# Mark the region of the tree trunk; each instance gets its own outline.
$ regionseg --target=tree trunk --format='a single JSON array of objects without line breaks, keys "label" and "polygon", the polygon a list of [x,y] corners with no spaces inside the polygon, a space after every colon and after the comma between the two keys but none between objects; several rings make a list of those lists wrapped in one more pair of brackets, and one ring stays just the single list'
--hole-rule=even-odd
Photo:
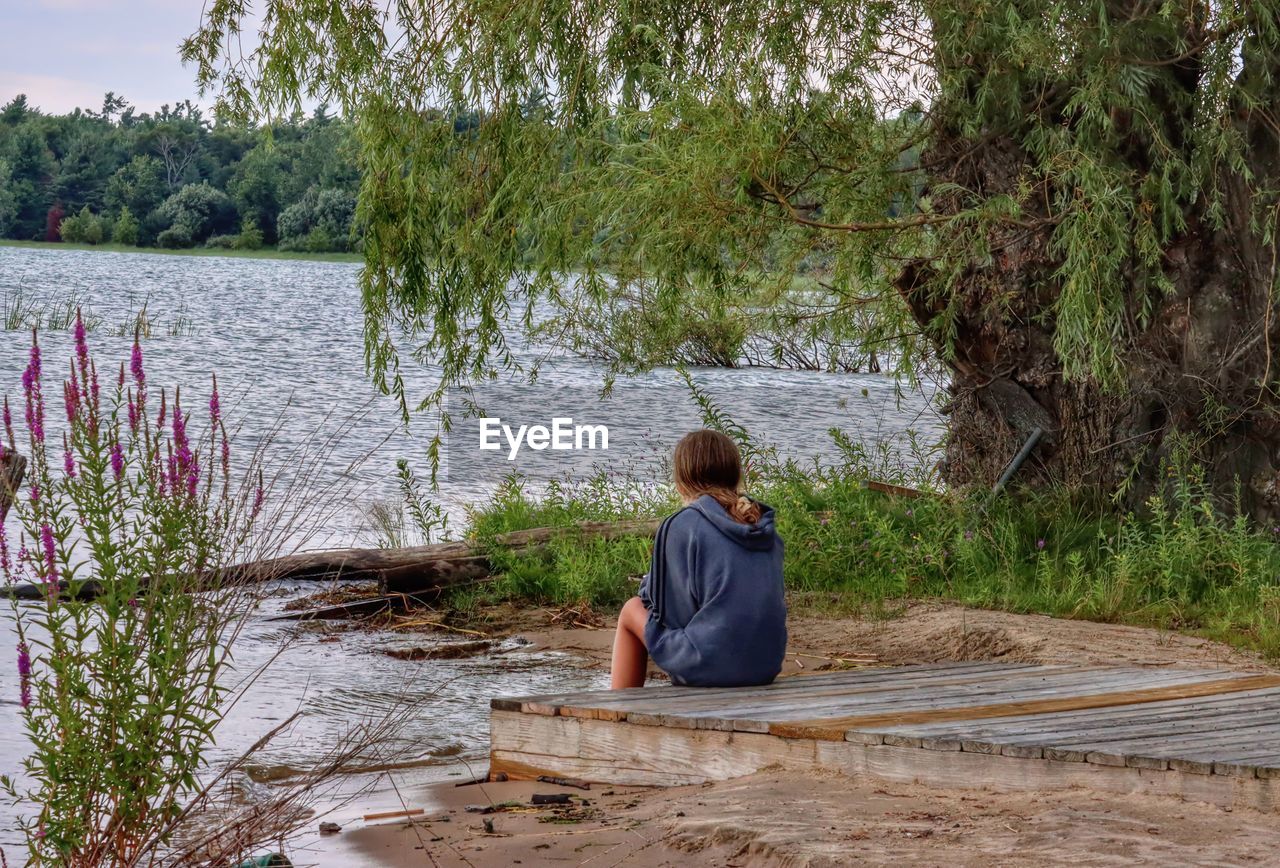
[{"label": "tree trunk", "polygon": [[26,459],[15,451],[0,446],[0,521],[4,520],[10,507],[17,499],[18,493],[25,471]]},{"label": "tree trunk", "polygon": [[[1214,229],[1205,212],[1208,195],[1183,209],[1185,228],[1163,247],[1162,269],[1172,291],[1131,283],[1124,292],[1125,327],[1112,346],[1121,364],[1123,382],[1106,388],[1088,376],[1066,379],[1054,344],[1061,261],[1054,254],[1055,215],[1047,204],[1063,198],[1056,177],[1044,174],[1029,195],[1023,186],[1036,164],[1023,147],[1032,118],[1043,127],[1073,123],[1065,107],[1070,81],[1050,85],[1026,115],[1028,127],[986,128],[978,139],[944,118],[973,116],[968,106],[949,113],[944,103],[935,113],[934,135],[922,158],[932,181],[957,185],[933,195],[934,207],[962,209],[956,190],[1020,197],[1023,219],[987,230],[990,257],[972,261],[955,291],[945,292],[928,259],[907,264],[896,284],[921,327],[935,327],[945,309],[952,318],[950,399],[945,409],[951,418],[943,473],[950,484],[991,486],[1036,426],[1045,434],[1015,481],[1033,485],[1057,484],[1112,498],[1126,508],[1139,505],[1161,486],[1161,467],[1184,451],[1203,467],[1206,483],[1225,506],[1236,503],[1262,521],[1280,516],[1280,406],[1273,388],[1279,319],[1272,296],[1276,244],[1264,241],[1250,221],[1263,180],[1249,184],[1225,168],[1219,182],[1227,192],[1227,226]],[[1263,129],[1264,120],[1242,109],[1236,113],[1240,130],[1253,147],[1250,169],[1273,182],[1280,166],[1274,131]],[[1114,153],[1139,185],[1161,158],[1136,121],[1133,134]],[[1157,106],[1179,88],[1195,90],[1198,73],[1194,54],[1179,62],[1151,68],[1167,70],[1150,90]],[[1167,140],[1183,139],[1177,125],[1190,122],[1170,109],[1160,119]],[[1179,51],[1156,45],[1152,57],[1177,56]],[[969,54],[954,61],[971,67],[982,62]],[[970,100],[973,91],[947,94],[954,101]]]}]

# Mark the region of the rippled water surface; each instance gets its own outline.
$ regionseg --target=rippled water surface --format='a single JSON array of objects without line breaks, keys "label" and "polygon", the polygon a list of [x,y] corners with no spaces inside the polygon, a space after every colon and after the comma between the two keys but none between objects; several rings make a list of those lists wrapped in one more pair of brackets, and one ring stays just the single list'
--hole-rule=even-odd
[{"label": "rippled water surface", "polygon": [[[309,546],[371,544],[366,515],[370,504],[395,498],[394,464],[402,456],[423,469],[435,422],[422,418],[405,431],[394,401],[376,395],[365,375],[356,264],[21,249],[0,247],[0,295],[51,309],[74,296],[98,325],[89,338],[99,365],[128,360],[132,317],[145,304],[153,331],[143,344],[152,383],[183,386],[187,407],[203,405],[215,371],[229,416],[242,425],[238,448],[251,448],[275,429],[269,455],[286,456],[316,440],[332,440],[329,458],[315,473],[317,489],[333,481],[340,467],[357,464],[339,505],[311,535]],[[227,722],[217,749],[219,758],[236,754],[299,708],[304,714],[292,737],[262,760],[285,772],[321,755],[354,720],[392,707],[406,696],[421,699],[421,712],[404,721],[399,736],[428,774],[445,774],[471,759],[483,770],[489,696],[600,686],[600,676],[575,669],[564,657],[499,648],[494,653],[467,660],[408,662],[380,652],[406,640],[390,634],[345,633],[336,642],[324,633],[266,620],[298,589],[281,588],[244,633],[236,658],[238,672],[249,673],[280,651],[281,656],[252,687]],[[820,456],[832,449],[825,431],[836,425],[859,439],[902,445],[909,429],[927,438],[937,433],[937,421],[921,395],[900,395],[886,377],[758,370],[695,371],[696,380],[754,433],[762,434],[785,455]],[[619,385],[629,412],[609,411],[634,429],[649,451],[661,453],[698,419],[687,392],[674,371],[660,370]],[[0,772],[15,774],[26,748],[18,716],[15,650],[10,612],[0,606]],[[580,398],[601,386],[602,370],[593,363],[550,353],[534,393],[553,411],[557,390]],[[457,465],[437,495],[458,527],[468,503],[482,499],[495,480],[489,472],[461,472]],[[30,339],[23,331],[0,331],[0,394],[18,392]],[[62,376],[72,340],[66,331],[42,334],[48,375]],[[410,372],[411,391],[420,396],[432,383],[433,371],[420,367]],[[11,814],[0,812],[0,843],[13,840]],[[528,359],[548,357],[547,350],[516,343]]]}]

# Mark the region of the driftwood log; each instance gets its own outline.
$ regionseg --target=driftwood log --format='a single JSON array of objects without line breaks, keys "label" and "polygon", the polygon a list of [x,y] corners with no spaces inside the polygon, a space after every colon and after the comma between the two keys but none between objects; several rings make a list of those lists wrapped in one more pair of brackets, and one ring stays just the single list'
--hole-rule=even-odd
[{"label": "driftwood log", "polygon": [[486,552],[490,546],[515,551],[539,548],[556,539],[578,536],[607,539],[629,536],[653,536],[659,524],[656,519],[616,522],[588,522],[566,528],[545,527],[511,532],[494,537],[490,545],[463,541],[393,549],[347,549],[304,553],[231,567],[224,575],[224,581],[255,583],[264,581],[322,579],[377,580],[381,595],[418,595],[488,577],[492,571]]},{"label": "driftwood log", "polygon": [[[536,528],[497,535],[489,544],[461,541],[394,549],[344,549],[303,553],[231,566],[218,577],[222,584],[253,584],[281,580],[359,580],[379,582],[379,596],[329,607],[291,614],[289,618],[338,617],[347,614],[367,614],[398,606],[431,601],[448,588],[486,579],[492,574],[487,551],[494,547],[521,552],[542,547],[556,539],[579,536],[606,539],[628,536],[654,536],[659,523],[656,519],[613,522],[588,522],[565,528]],[[15,586],[8,592],[20,599],[43,599],[46,591],[40,587],[28,584]],[[86,582],[76,588],[78,599],[92,599],[102,591],[96,583]]]},{"label": "driftwood log", "polygon": [[21,483],[25,473],[26,460],[21,454],[4,447],[0,447],[0,521],[4,520],[11,505],[16,502]]}]

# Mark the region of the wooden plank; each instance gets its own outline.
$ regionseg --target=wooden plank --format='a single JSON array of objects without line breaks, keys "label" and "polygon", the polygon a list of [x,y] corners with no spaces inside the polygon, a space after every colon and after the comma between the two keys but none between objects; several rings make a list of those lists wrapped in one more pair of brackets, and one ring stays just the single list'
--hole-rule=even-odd
[{"label": "wooden plank", "polygon": [[[841,681],[811,678],[800,684],[785,684],[780,680],[769,686],[750,688],[673,688],[682,691],[679,695],[656,696],[653,689],[647,695],[613,696],[624,691],[596,691],[576,703],[530,703],[530,710],[554,707],[559,714],[584,718],[623,719],[631,713],[663,714],[704,712],[707,716],[730,718],[735,707],[805,707],[821,696],[845,697],[897,695],[909,690],[932,690],[957,685],[983,684],[989,681],[991,673],[985,671],[935,674],[900,682],[880,677],[854,681]],[[1033,667],[1047,671],[1064,667]]]},{"label": "wooden plank", "polygon": [[[992,694],[1019,686],[1055,684],[1070,675],[1075,682],[1086,681],[1097,676],[1069,667],[1061,667],[1014,674],[995,683],[987,674],[970,677],[957,677],[940,682],[914,683],[895,686],[872,686],[803,691],[774,696],[758,695],[735,697],[733,702],[720,701],[703,703],[695,707],[665,708],[656,714],[669,717],[708,720],[785,719],[789,716],[801,718],[828,714],[841,716],[864,706],[889,707],[903,703],[934,698],[943,702],[948,697]],[[676,722],[671,725],[692,725]]]},{"label": "wooden plank", "polygon": [[[762,716],[773,726],[782,727],[792,726],[817,727],[829,722],[830,738],[848,721],[866,722],[847,728],[885,733],[890,731],[916,735],[908,724],[940,713],[946,721],[967,719],[961,710],[1016,707],[1025,704],[1078,696],[1123,695],[1157,686],[1170,688],[1228,681],[1215,674],[1187,675],[1171,673],[1145,676],[1140,680],[1118,677],[1101,683],[1090,679],[1064,679],[1058,682],[1046,679],[1042,685],[995,686],[990,689],[941,693],[918,699],[903,700],[890,696],[879,702],[851,704],[843,714],[837,709],[828,709],[820,716],[812,710],[800,709],[796,714],[773,713]],[[952,734],[965,735],[964,729],[958,728]],[[883,726],[892,722],[894,727]]]},{"label": "wooden plank", "polygon": [[[1246,691],[1214,697],[1205,697],[1155,702],[1142,705],[1113,708],[1097,708],[1040,715],[1025,715],[991,719],[982,723],[955,721],[933,724],[913,724],[900,728],[917,734],[946,736],[960,733],[972,737],[991,737],[1009,734],[1062,731],[1073,732],[1100,726],[1125,725],[1130,722],[1141,723],[1166,719],[1172,721],[1239,709],[1280,708],[1280,687],[1260,690]],[[885,732],[896,732],[898,728],[887,728]]]},{"label": "wooden plank", "polygon": [[[509,712],[494,712],[494,771],[506,771],[514,777],[535,777],[539,774],[567,775],[596,782],[641,785],[676,785],[734,777],[777,764],[780,753],[768,741],[789,746],[781,764],[799,768],[816,767],[888,781],[970,789],[987,788],[1010,792],[1080,787],[1122,794],[1140,792],[1193,799],[1229,807],[1247,807],[1274,812],[1280,809],[1280,778],[1197,775],[1178,771],[1092,765],[974,753],[805,739],[788,740],[757,734],[755,744],[743,743],[743,751],[735,749],[743,734],[632,726],[626,723],[569,719],[579,730],[579,754],[571,757],[550,756],[538,730],[525,731],[525,743],[516,743],[508,736],[508,719],[523,716]],[[643,750],[633,750],[631,738],[642,732],[646,740]],[[556,719],[526,714],[545,723]]]},{"label": "wooden plank", "polygon": [[[802,674],[781,678],[769,685],[753,688],[700,688],[668,686],[636,688],[614,691],[583,691],[566,694],[547,694],[517,698],[522,702],[544,707],[634,708],[647,711],[658,705],[677,704],[715,702],[726,696],[772,695],[834,686],[894,682],[912,682],[922,679],[948,678],[1000,671],[1002,665],[985,663],[946,663],[907,667],[848,670],[838,672]],[[1007,671],[1038,668],[1035,664],[1016,664]]]},{"label": "wooden plank", "polygon": [[990,704],[959,708],[939,708],[917,711],[904,711],[879,715],[875,714],[770,725],[770,732],[784,737],[795,738],[808,737],[842,741],[846,730],[946,721],[969,720],[1090,708],[1129,705],[1171,699],[1213,695],[1280,686],[1280,676],[1260,675],[1247,677],[1168,686],[1122,692],[1100,693],[1045,699]]},{"label": "wooden plank", "polygon": [[1261,739],[1257,733],[1240,732],[1236,738],[1216,737],[1210,732],[1170,739],[1155,737],[1142,740],[1092,744],[1086,743],[1070,744],[1073,751],[1085,751],[1088,761],[1095,761],[1094,757],[1107,757],[1107,761],[1126,762],[1132,759],[1147,760],[1192,759],[1226,761],[1230,754],[1253,753],[1250,755],[1265,755],[1280,752],[1280,732],[1272,730],[1269,739]]},{"label": "wooden plank", "polygon": [[[492,712],[491,717],[491,747],[493,751],[514,751],[524,754],[541,754],[553,759],[558,774],[592,780],[561,761],[574,758],[595,763],[614,763],[619,769],[641,770],[684,778],[702,775],[702,779],[724,780],[773,765],[809,769],[815,766],[813,742],[792,742],[761,734],[682,730],[677,731],[601,720]],[[673,741],[667,734],[678,731],[680,737]],[[691,760],[691,752],[699,758]]]},{"label": "wooden plank", "polygon": [[[998,701],[1012,701],[1070,693],[1131,690],[1139,687],[1213,680],[1219,676],[1170,674],[1117,677],[1101,682],[1090,674],[1076,675],[1064,672],[1056,676],[981,682],[913,692],[889,691],[873,694],[835,694],[818,698],[800,697],[786,704],[767,703],[759,700],[752,706],[714,709],[706,712],[679,712],[655,717],[660,724],[698,728],[717,728],[715,721],[732,720],[735,728],[744,729],[751,723],[780,723],[885,713],[898,710],[969,706]],[[921,735],[910,727],[896,729],[899,734]],[[654,722],[654,715],[643,722]]]},{"label": "wooden plank", "polygon": [[[1275,714],[1259,716],[1243,716],[1237,719],[1216,717],[1183,721],[1176,726],[1169,724],[1153,724],[1139,728],[1117,727],[1110,731],[1098,729],[1075,733],[1062,733],[1019,735],[1013,734],[1005,738],[1007,743],[1051,745],[1055,747],[1086,747],[1100,750],[1109,747],[1122,748],[1127,745],[1146,745],[1154,740],[1164,744],[1173,745],[1209,740],[1227,742],[1246,737],[1261,737],[1275,730],[1277,726]],[[1280,739],[1280,731],[1275,734]]]},{"label": "wooden plank", "polygon": [[1108,720],[1104,718],[1092,722],[1086,726],[1075,727],[1059,724],[1052,729],[1027,731],[1014,727],[993,731],[966,732],[962,727],[955,732],[966,737],[1001,741],[1005,743],[1052,745],[1056,747],[1072,744],[1102,743],[1144,739],[1154,736],[1169,737],[1246,728],[1280,720],[1280,706],[1273,703],[1270,707],[1255,710],[1241,709],[1228,709],[1197,715],[1188,714],[1177,718],[1154,717],[1150,718]]},{"label": "wooden plank", "polygon": [[507,750],[492,750],[490,757],[490,777],[505,773],[510,780],[535,780],[541,776],[571,776],[592,783],[626,786],[680,786],[704,783],[706,779],[699,776],[684,776],[648,769],[633,769],[627,766],[600,760],[590,760],[577,757],[558,757]]}]

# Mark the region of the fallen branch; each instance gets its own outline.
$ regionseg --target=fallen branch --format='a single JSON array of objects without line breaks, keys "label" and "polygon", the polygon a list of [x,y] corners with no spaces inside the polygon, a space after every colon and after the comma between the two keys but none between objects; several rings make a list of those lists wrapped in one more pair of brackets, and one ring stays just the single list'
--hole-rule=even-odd
[{"label": "fallen branch", "polygon": [[[307,620],[315,618],[338,618],[404,607],[404,603],[430,603],[448,588],[488,579],[493,571],[487,552],[494,547],[519,552],[540,548],[554,540],[578,536],[608,539],[630,536],[654,536],[659,520],[631,520],[616,522],[587,522],[569,527],[543,527],[501,534],[486,542],[460,541],[393,549],[343,549],[303,553],[231,566],[207,577],[208,585],[253,584],[281,580],[377,580],[380,596],[281,616],[281,620]],[[21,599],[44,599],[46,589],[29,584],[12,586],[7,592]],[[78,599],[89,600],[98,596],[102,588],[92,580],[75,584],[74,593]]]}]

